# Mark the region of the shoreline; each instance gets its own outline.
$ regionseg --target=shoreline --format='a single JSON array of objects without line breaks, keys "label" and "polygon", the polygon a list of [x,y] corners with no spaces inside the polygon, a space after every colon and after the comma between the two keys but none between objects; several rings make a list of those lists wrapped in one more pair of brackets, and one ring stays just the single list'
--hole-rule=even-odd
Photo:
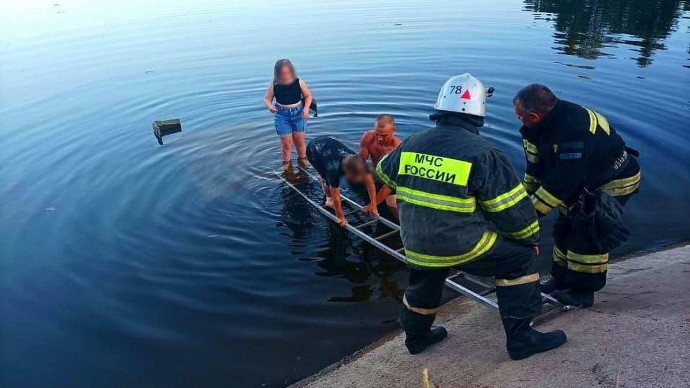
[{"label": "shoreline", "polygon": [[568,343],[561,348],[519,361],[510,361],[505,351],[503,331],[497,314],[465,298],[455,298],[441,307],[436,321],[448,328],[449,338],[419,355],[411,356],[404,350],[402,330],[398,329],[309,377],[295,383],[290,387],[397,387],[422,386],[422,370],[428,369],[431,385],[436,387],[545,386],[690,386],[690,377],[681,365],[690,365],[690,283],[684,280],[690,272],[690,244],[684,243],[651,252],[640,252],[622,257],[610,264],[607,287],[597,294],[594,307],[561,313],[538,326],[540,330],[564,329],[569,336]]}]

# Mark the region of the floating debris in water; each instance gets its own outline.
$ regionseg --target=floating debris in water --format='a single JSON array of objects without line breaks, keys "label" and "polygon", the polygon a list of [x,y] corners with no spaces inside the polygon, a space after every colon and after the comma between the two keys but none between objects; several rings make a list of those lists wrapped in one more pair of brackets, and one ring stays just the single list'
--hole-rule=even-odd
[{"label": "floating debris in water", "polygon": [[45,210],[45,211],[50,212],[54,211],[57,209],[54,207],[47,207]]},{"label": "floating debris in water", "polygon": [[159,145],[163,145],[162,137],[171,134],[177,133],[182,131],[181,124],[179,119],[174,119],[170,120],[153,121],[153,129],[154,135],[158,141]]},{"label": "floating debris in water", "polygon": [[211,234],[213,235],[208,235],[207,238],[216,238],[219,236],[216,234]]}]

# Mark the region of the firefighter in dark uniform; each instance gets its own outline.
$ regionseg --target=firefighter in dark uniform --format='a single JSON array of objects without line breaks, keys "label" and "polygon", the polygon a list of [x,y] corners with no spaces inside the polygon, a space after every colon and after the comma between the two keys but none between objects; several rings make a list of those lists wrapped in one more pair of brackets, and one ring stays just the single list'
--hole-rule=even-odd
[{"label": "firefighter in dark uniform", "polygon": [[531,84],[519,91],[513,101],[516,114],[524,125],[520,129],[527,162],[524,184],[528,193],[532,195],[534,207],[541,217],[558,208],[559,216],[554,226],[555,244],[553,254],[552,279],[543,289],[562,303],[575,306],[588,307],[594,303],[594,293],[605,286],[610,247],[620,245],[623,240],[605,244],[596,240],[604,237],[593,236],[588,224],[577,224],[573,211],[582,201],[583,193],[594,192],[604,196],[609,195],[620,203],[621,210],[630,197],[638,192],[640,181],[640,167],[636,159],[637,151],[626,147],[624,142],[604,116],[593,110],[558,98],[545,85]]},{"label": "firefighter in dark uniform", "polygon": [[520,359],[558,347],[566,341],[566,336],[561,330],[543,334],[531,328],[529,323],[540,311],[542,305],[538,272],[535,266],[535,254],[539,241],[539,224],[529,196],[504,155],[478,134],[478,128],[484,125],[486,91],[483,84],[468,73],[448,79],[441,90],[431,119],[436,122],[436,127],[410,136],[396,149],[382,159],[377,166],[377,175],[397,192],[402,237],[410,270],[409,285],[404,295],[400,322],[406,334],[405,345],[413,355],[448,336],[444,327],[432,327],[446,277],[452,267],[481,276],[495,276],[499,308],[507,338],[507,349],[511,358]]}]

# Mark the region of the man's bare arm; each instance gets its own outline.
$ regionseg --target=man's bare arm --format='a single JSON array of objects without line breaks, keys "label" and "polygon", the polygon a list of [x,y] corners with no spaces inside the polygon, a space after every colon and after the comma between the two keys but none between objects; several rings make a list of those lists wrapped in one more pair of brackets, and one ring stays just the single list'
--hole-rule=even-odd
[{"label": "man's bare arm", "polygon": [[370,199],[372,199],[370,203],[366,208],[371,215],[376,217],[379,215],[377,207],[378,202],[377,201],[377,195],[373,176],[370,172],[365,179],[365,185]]},{"label": "man's bare arm", "polygon": [[392,190],[386,185],[384,185],[379,191],[376,196],[376,201],[377,205],[380,204],[385,201],[387,197],[391,194]]},{"label": "man's bare arm", "polygon": [[339,221],[338,222],[341,227],[346,226],[348,222],[344,215],[340,194],[340,189],[338,188],[331,187],[330,191],[331,193],[331,198],[333,202],[334,208]]},{"label": "man's bare arm", "polygon": [[362,137],[360,142],[360,146],[359,155],[362,159],[366,160],[370,157],[369,149],[368,144],[369,146],[368,132],[365,132]]}]

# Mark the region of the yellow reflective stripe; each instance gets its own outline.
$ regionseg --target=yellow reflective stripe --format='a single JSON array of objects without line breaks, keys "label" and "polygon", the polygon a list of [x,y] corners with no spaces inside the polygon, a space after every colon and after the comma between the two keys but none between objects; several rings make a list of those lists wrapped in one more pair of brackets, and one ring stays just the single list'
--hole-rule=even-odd
[{"label": "yellow reflective stripe", "polygon": [[579,254],[569,250],[567,252],[567,260],[570,262],[575,262],[581,264],[602,264],[607,263],[609,259],[609,253],[599,254]]},{"label": "yellow reflective stripe", "polygon": [[492,199],[485,201],[480,201],[480,206],[485,210],[489,212],[499,212],[513,206],[528,195],[522,183],[518,185],[508,192],[500,195]]},{"label": "yellow reflective stripe", "polygon": [[639,171],[637,174],[631,177],[614,180],[608,183],[600,188],[606,193],[613,196],[619,196],[626,195],[632,193],[638,189],[640,184],[641,178],[641,174]]},{"label": "yellow reflective stripe", "polygon": [[534,221],[534,222],[521,230],[516,232],[510,233],[503,233],[508,237],[519,240],[528,238],[532,236],[540,231],[540,229],[538,221]]},{"label": "yellow reflective stripe", "polygon": [[639,172],[635,175],[630,177],[618,179],[612,181],[601,187],[603,188],[618,188],[628,186],[635,183],[639,182],[641,178],[641,172]]},{"label": "yellow reflective stripe", "polygon": [[608,135],[610,135],[610,126],[607,120],[604,116],[597,112],[587,108],[584,108],[588,111],[590,121],[589,130],[592,134],[595,134],[597,126],[601,127],[604,132]]},{"label": "yellow reflective stripe", "polygon": [[523,146],[525,150],[526,151],[533,154],[538,154],[538,150],[536,146],[525,139],[523,139]]},{"label": "yellow reflective stripe", "polygon": [[495,283],[497,287],[507,287],[521,285],[531,283],[538,282],[540,278],[539,273],[535,273],[527,275],[514,279],[495,279]]},{"label": "yellow reflective stripe", "polygon": [[627,195],[633,193],[638,189],[640,184],[639,183],[639,182],[631,186],[622,188],[614,189],[603,189],[604,192],[614,197]]},{"label": "yellow reflective stripe", "polygon": [[416,307],[410,306],[410,305],[406,298],[405,294],[403,298],[403,303],[405,307],[409,310],[422,315],[434,315],[440,309],[438,308],[431,309]]},{"label": "yellow reflective stripe", "polygon": [[552,208],[543,202],[538,198],[536,196],[532,196],[532,200],[534,208],[540,213],[544,215],[548,214],[552,209]]},{"label": "yellow reflective stripe", "polygon": [[610,135],[610,126],[606,118],[598,112],[594,111],[595,116],[596,114],[598,124],[604,131],[607,135]]},{"label": "yellow reflective stripe", "polygon": [[471,169],[472,163],[451,158],[412,152],[402,152],[401,155],[398,175],[408,175],[441,182],[462,186],[466,186],[468,181]]},{"label": "yellow reflective stripe", "polygon": [[538,182],[537,178],[533,176],[526,173],[524,175],[524,179],[523,179],[525,183],[536,183]]},{"label": "yellow reflective stripe", "polygon": [[596,132],[597,124],[596,116],[595,116],[594,112],[589,109],[585,108],[589,115],[589,132],[593,134]]},{"label": "yellow reflective stripe", "polygon": [[523,181],[523,185],[528,193],[529,194],[531,194],[535,192],[539,187],[539,182],[537,178],[533,176],[526,173],[525,173]]},{"label": "yellow reflective stripe", "polygon": [[539,157],[530,153],[526,153],[526,159],[531,163],[538,163],[539,159]]},{"label": "yellow reflective stripe", "polygon": [[466,263],[473,260],[487,252],[493,246],[497,239],[497,234],[493,232],[487,231],[483,235],[477,244],[470,251],[463,254],[450,256],[437,256],[418,253],[407,249],[405,250],[407,261],[412,264],[424,267],[450,267]]},{"label": "yellow reflective stripe", "polygon": [[525,188],[525,190],[529,193],[527,194],[535,192],[538,189],[539,185],[535,183],[531,183],[525,182],[523,184]]},{"label": "yellow reflective stripe", "polygon": [[474,212],[476,209],[476,202],[475,198],[464,198],[441,195],[408,188],[400,186],[396,190],[398,200],[412,204],[440,210],[457,212],[470,213]]},{"label": "yellow reflective stripe", "polygon": [[552,194],[545,189],[542,185],[535,193],[535,196],[539,198],[543,202],[552,208],[556,207],[563,202],[563,201]]},{"label": "yellow reflective stripe", "polygon": [[575,272],[593,274],[606,272],[608,266],[607,264],[593,265],[585,265],[573,262],[568,262],[568,269]]},{"label": "yellow reflective stripe", "polygon": [[554,245],[553,254],[553,259],[554,263],[562,266],[566,266],[567,258],[566,254],[561,251],[558,247]]},{"label": "yellow reflective stripe", "polygon": [[389,176],[384,173],[381,166],[384,161],[391,154],[386,154],[381,158],[376,167],[376,172],[380,179],[388,186],[394,189],[395,189],[396,185],[391,179]]},{"label": "yellow reflective stripe", "polygon": [[567,253],[568,269],[576,272],[585,273],[601,273],[607,271],[607,265],[609,257],[609,253],[599,254],[579,254],[568,250]]}]

